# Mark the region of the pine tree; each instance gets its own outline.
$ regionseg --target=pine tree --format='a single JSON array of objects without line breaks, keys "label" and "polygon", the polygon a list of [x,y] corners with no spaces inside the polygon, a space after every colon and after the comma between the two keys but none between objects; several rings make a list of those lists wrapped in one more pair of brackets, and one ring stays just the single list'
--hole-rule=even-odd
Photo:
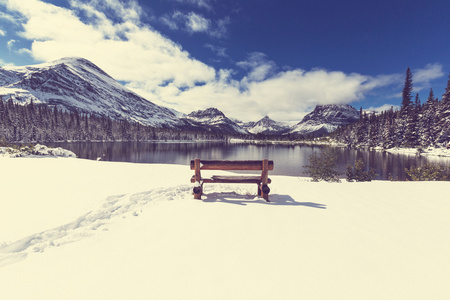
[{"label": "pine tree", "polygon": [[395,118],[395,114],[392,107],[391,108],[391,109],[387,111],[384,115],[384,120],[383,118],[382,124],[383,128],[381,132],[382,141],[381,142],[381,146],[386,149],[388,149],[394,146],[396,141],[395,138],[395,133],[397,129],[396,126]]},{"label": "pine tree", "polygon": [[417,124],[419,118],[417,109],[416,108],[411,106],[404,117],[406,117],[405,124],[405,130],[402,145],[407,147],[411,147],[411,148],[416,146],[418,142]]},{"label": "pine tree", "polygon": [[412,79],[412,73],[410,69],[411,68],[407,68],[405,82],[404,87],[402,93],[402,101],[401,112],[405,112],[406,111],[410,108],[412,104],[411,100],[411,96],[413,84]]},{"label": "pine tree", "polygon": [[438,106],[437,114],[439,119],[437,123],[437,128],[438,134],[436,142],[440,144],[447,145],[450,141],[450,74],[446,89],[442,97],[442,99]]},{"label": "pine tree", "polygon": [[448,80],[446,89],[443,95],[442,100],[445,103],[449,103],[450,101],[450,74],[449,76],[449,80]]},{"label": "pine tree", "polygon": [[404,86],[402,93],[402,105],[400,111],[399,119],[397,121],[397,130],[396,134],[397,138],[396,146],[400,146],[411,147],[412,134],[413,130],[411,123],[413,107],[411,99],[412,87],[413,86],[412,79],[412,74],[410,68],[407,68]]},{"label": "pine tree", "polygon": [[430,104],[429,105],[434,103],[434,99],[435,99],[433,90],[434,89],[430,88],[429,97],[428,96],[426,104]]},{"label": "pine tree", "polygon": [[421,102],[419,96],[419,95],[417,92],[416,94],[414,106],[415,109],[419,114],[421,110],[421,105],[422,107]]},{"label": "pine tree", "polygon": [[421,146],[426,147],[434,144],[435,137],[433,129],[435,125],[435,120],[436,106],[435,101],[434,94],[432,89],[430,89],[429,95],[425,104],[423,105],[421,117],[419,123],[419,143]]}]

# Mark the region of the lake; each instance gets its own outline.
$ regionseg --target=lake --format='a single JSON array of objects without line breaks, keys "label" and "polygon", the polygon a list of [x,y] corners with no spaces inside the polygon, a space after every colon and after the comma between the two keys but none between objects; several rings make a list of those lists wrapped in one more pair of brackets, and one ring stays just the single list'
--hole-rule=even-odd
[{"label": "lake", "polygon": [[[274,170],[269,174],[295,176],[306,176],[304,166],[309,164],[309,157],[314,153],[320,153],[322,146],[271,144],[258,144],[215,142],[60,142],[56,143],[44,143],[48,146],[64,148],[73,151],[80,158],[91,159],[95,160],[99,157],[107,161],[143,163],[158,163],[188,165],[193,158],[209,159],[242,160],[256,160],[267,158],[274,161]],[[345,169],[348,162],[354,163],[357,159],[362,158],[366,166],[375,169],[378,180],[388,180],[390,175],[401,180],[406,179],[405,168],[424,165],[431,160],[449,164],[449,159],[428,158],[421,156],[390,153],[360,149],[335,148],[339,155],[337,169],[343,173],[342,178],[345,178]]]}]

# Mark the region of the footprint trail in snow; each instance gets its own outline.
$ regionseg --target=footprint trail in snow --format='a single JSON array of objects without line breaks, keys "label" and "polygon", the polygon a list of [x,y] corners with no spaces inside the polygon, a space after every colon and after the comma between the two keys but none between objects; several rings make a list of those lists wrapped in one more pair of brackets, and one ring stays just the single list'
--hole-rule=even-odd
[{"label": "footprint trail in snow", "polygon": [[23,260],[31,253],[42,252],[51,247],[58,247],[65,244],[77,241],[92,235],[95,230],[108,230],[106,225],[110,224],[115,219],[128,216],[138,216],[143,207],[151,202],[177,200],[191,190],[191,186],[177,186],[179,187],[163,188],[135,194],[118,195],[108,197],[103,205],[97,209],[89,212],[83,215],[72,222],[64,225],[35,234],[13,242],[0,244],[0,267]]}]

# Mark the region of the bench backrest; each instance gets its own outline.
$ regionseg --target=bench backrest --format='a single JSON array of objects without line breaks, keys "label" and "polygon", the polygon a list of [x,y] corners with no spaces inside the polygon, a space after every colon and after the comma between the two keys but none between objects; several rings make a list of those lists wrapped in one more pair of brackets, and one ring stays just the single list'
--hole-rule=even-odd
[{"label": "bench backrest", "polygon": [[[220,160],[200,160],[200,170],[263,170],[263,160],[244,160],[240,161]],[[274,162],[272,160],[268,160],[268,170],[273,170],[274,166]],[[195,170],[195,160],[191,160],[190,165],[190,170]]]}]

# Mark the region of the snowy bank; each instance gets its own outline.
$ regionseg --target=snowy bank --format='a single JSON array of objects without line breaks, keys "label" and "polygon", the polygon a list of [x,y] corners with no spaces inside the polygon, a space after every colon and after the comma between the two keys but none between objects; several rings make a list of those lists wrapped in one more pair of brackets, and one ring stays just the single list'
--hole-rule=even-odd
[{"label": "snowy bank", "polygon": [[446,157],[450,157],[450,149],[444,148],[439,148],[430,147],[421,149],[413,148],[393,148],[385,150],[387,152],[392,153],[396,153],[410,155],[420,155],[427,156]]},{"label": "snowy bank", "polygon": [[303,177],[271,176],[271,204],[257,197],[255,185],[205,185],[203,200],[193,200],[190,166],[102,162],[68,158],[0,158],[2,190],[0,205],[0,299],[341,299],[449,299],[448,279],[450,275],[450,232],[448,182],[421,182],[313,183]]},{"label": "snowy bank", "polygon": [[71,151],[64,149],[60,147],[54,148],[50,148],[44,145],[37,144],[33,146],[9,147],[0,147],[0,157],[7,157],[11,158],[20,157],[46,156],[67,157],[76,157],[75,153]]}]

